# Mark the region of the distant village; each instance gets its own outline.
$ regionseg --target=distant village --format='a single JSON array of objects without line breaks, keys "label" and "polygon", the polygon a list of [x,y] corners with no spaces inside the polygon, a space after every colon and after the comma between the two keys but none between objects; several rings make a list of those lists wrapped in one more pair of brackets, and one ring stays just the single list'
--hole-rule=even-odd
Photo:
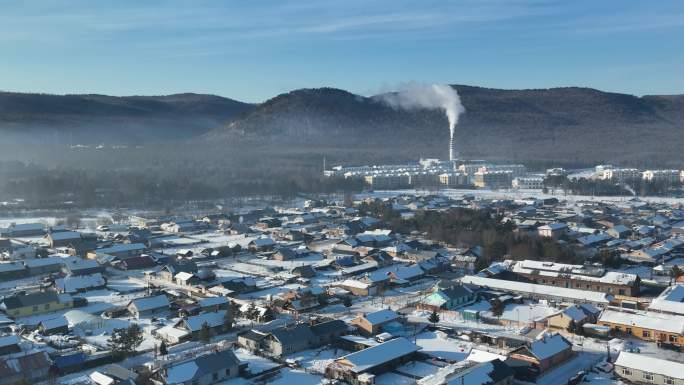
[{"label": "distant village", "polygon": [[495,164],[482,160],[467,161],[453,160],[447,161],[429,158],[413,163],[398,165],[353,166],[336,166],[329,170],[324,170],[325,177],[361,178],[368,188],[375,190],[440,187],[444,188],[463,187],[499,189],[542,189],[552,187],[547,181],[549,177],[566,177],[572,180],[583,179],[606,181],[623,184],[630,192],[629,182],[636,180],[646,183],[658,183],[673,187],[680,187],[684,182],[684,170],[646,169],[626,168],[610,165],[598,165],[593,169],[570,171],[560,168],[547,169],[545,173],[531,173],[524,164]]},{"label": "distant village", "polygon": [[[665,384],[684,385],[684,262],[684,204],[681,200],[653,201],[636,197],[622,200],[541,198],[534,195],[506,198],[469,194],[360,194],[335,203],[311,198],[298,207],[265,207],[236,210],[217,210],[189,216],[167,212],[129,212],[97,225],[47,223],[15,220],[0,227],[0,385],[38,384],[89,385],[278,385],[339,384],[356,385]],[[438,215],[460,210],[482,214],[511,230],[509,237],[525,237],[566,248],[583,261],[577,264],[524,258],[512,251],[494,258],[485,244],[443,243],[420,231],[399,232],[382,217],[370,215],[361,208],[372,204],[387,206],[394,216],[406,221],[428,212]],[[530,176],[523,165],[459,164],[426,159],[412,166],[350,167],[327,170],[325,175],[360,176],[375,190],[438,183],[451,186],[542,188],[544,176]],[[604,166],[593,171],[595,178],[619,179],[623,175],[682,180],[684,172],[656,170],[634,171]]]}]

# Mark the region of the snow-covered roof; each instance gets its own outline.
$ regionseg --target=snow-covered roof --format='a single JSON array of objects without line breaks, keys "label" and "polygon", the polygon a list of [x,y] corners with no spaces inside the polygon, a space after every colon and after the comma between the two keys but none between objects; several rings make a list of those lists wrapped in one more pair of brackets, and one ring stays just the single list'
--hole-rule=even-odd
[{"label": "snow-covered roof", "polygon": [[222,297],[221,296],[217,297],[210,297],[202,299],[198,301],[199,305],[204,308],[205,307],[218,306],[229,303],[229,301],[226,297]]},{"label": "snow-covered roof", "polygon": [[534,284],[488,278],[476,276],[466,276],[462,278],[460,282],[505,291],[512,291],[521,293],[559,298],[565,300],[572,300],[589,302],[595,304],[608,304],[610,296],[600,292],[587,291],[576,289]]},{"label": "snow-covered roof", "polygon": [[395,320],[401,317],[398,314],[392,310],[388,309],[384,309],[366,314],[364,318],[371,324],[375,325]]},{"label": "snow-covered roof", "polygon": [[653,312],[625,312],[607,309],[599,316],[599,321],[615,324],[640,327],[647,329],[662,331],[678,334],[684,333],[684,316],[672,315]]},{"label": "snow-covered roof", "polygon": [[134,251],[143,250],[146,248],[144,244],[140,243],[131,243],[129,244],[117,244],[110,247],[103,248],[94,250],[96,253],[107,254],[113,253],[117,253],[129,251]]},{"label": "snow-covered roof", "polygon": [[174,278],[182,281],[186,281],[191,279],[194,275],[194,274],[187,272],[180,272],[174,276]]},{"label": "snow-covered roof", "polygon": [[132,301],[132,305],[135,306],[138,311],[143,311],[161,308],[168,307],[169,305],[168,298],[163,294],[152,297],[140,298]]},{"label": "snow-covered roof", "polygon": [[405,338],[401,337],[386,342],[342,357],[338,360],[350,363],[353,366],[349,369],[356,373],[360,373],[392,360],[415,352],[422,349]]},{"label": "snow-covered roof", "polygon": [[649,310],[653,310],[661,312],[684,315],[684,285],[673,285],[661,293],[661,295],[654,299],[649,307]]},{"label": "snow-covered roof", "polygon": [[684,379],[684,364],[677,362],[660,359],[652,356],[626,352],[622,351],[615,362],[615,366],[619,366],[665,376],[678,379]]},{"label": "snow-covered roof", "polygon": [[106,283],[104,277],[99,273],[89,275],[69,276],[55,280],[55,285],[60,291],[68,293],[74,293],[80,290],[85,290],[90,288],[103,287]]},{"label": "snow-covered roof", "polygon": [[559,334],[555,334],[552,336],[545,336],[541,339],[535,341],[530,345],[530,350],[535,356],[541,360],[551,357],[563,351],[571,348],[572,346],[566,339]]},{"label": "snow-covered roof", "polygon": [[194,331],[200,331],[205,323],[211,328],[220,326],[224,324],[224,320],[225,312],[212,312],[210,313],[205,313],[198,315],[189,317],[184,321],[187,325],[189,330]]}]

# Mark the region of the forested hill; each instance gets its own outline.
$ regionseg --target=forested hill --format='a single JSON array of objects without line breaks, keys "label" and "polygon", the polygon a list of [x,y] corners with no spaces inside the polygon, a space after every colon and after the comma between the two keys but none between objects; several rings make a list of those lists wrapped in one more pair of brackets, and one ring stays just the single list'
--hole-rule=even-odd
[{"label": "forested hill", "polygon": [[[368,162],[403,161],[420,157],[446,157],[448,137],[447,120],[442,112],[431,110],[397,110],[383,103],[380,96],[366,97],[331,88],[297,90],[277,96],[259,105],[245,103],[217,96],[194,94],[118,97],[98,95],[59,95],[0,93],[0,134],[4,145],[13,141],[52,144],[130,144],[180,140],[196,148],[218,149],[220,153],[248,151],[286,152],[288,157],[310,157],[319,160],[323,155],[336,162]],[[576,87],[528,90],[505,90],[456,85],[466,110],[457,128],[456,144],[463,157],[525,162],[583,164],[606,162],[645,167],[682,167],[684,158],[684,95],[639,97]]]},{"label": "forested hill", "polygon": [[101,95],[58,95],[0,92],[0,132],[6,140],[17,140],[21,142],[80,144],[103,143],[114,144],[118,143],[131,144],[141,141],[145,142],[195,137],[223,124],[238,115],[252,109],[253,105],[217,96],[190,93],[161,96],[138,96],[116,97]]},{"label": "forested hill", "polygon": [[[457,128],[456,141],[458,149],[464,157],[527,161],[551,161],[582,164],[613,162],[636,165],[681,167],[684,159],[684,95],[639,97],[576,87],[530,90],[504,90],[456,85],[466,110]],[[350,145],[356,147],[366,156],[374,159],[413,158],[420,156],[446,157],[448,134],[446,117],[439,111],[404,111],[391,108],[380,101],[380,95],[368,98],[337,89],[324,88],[298,90],[278,96],[260,105],[245,116],[205,135],[213,141],[223,139],[227,142],[244,141],[251,143],[327,148],[333,153],[337,147],[348,153]]]}]

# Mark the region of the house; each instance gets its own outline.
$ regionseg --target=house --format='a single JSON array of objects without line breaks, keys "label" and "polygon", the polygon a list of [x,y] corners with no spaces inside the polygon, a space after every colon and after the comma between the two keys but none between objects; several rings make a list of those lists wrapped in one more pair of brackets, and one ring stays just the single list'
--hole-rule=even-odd
[{"label": "house", "polygon": [[0,281],[7,281],[17,279],[24,277],[28,275],[28,271],[25,265],[18,261],[13,261],[9,262],[0,262]]},{"label": "house", "polygon": [[290,272],[292,274],[299,277],[306,278],[311,278],[316,276],[316,273],[312,265],[303,265],[294,267]]},{"label": "house", "polygon": [[67,293],[72,294],[85,291],[105,288],[107,282],[100,272],[89,275],[81,275],[71,276],[71,275],[61,278],[55,280],[54,284],[55,288],[58,293]]},{"label": "house", "polygon": [[197,339],[200,337],[200,333],[205,324],[207,325],[210,331],[211,336],[225,333],[232,328],[232,320],[230,317],[226,318],[226,311],[219,311],[215,312],[203,313],[195,316],[191,316],[181,320],[177,323],[176,327],[182,329],[186,330],[191,334],[193,338]]},{"label": "house", "polygon": [[542,261],[523,260],[515,263],[510,270],[517,275],[523,277],[530,282],[537,284],[593,291],[615,295],[634,296],[639,293],[640,279],[637,275],[628,273],[606,271],[603,266],[587,265],[576,265]]},{"label": "house", "polygon": [[358,385],[373,384],[376,376],[390,371],[401,365],[413,360],[421,348],[403,337],[400,337],[357,352],[346,355],[336,359],[326,367],[325,374],[327,378],[344,381],[351,385]]},{"label": "house", "polygon": [[53,248],[66,247],[74,249],[78,255],[86,251],[95,249],[97,242],[97,236],[93,234],[82,233],[74,231],[60,231],[58,232],[50,232],[45,237],[48,243],[49,247]]},{"label": "house", "polygon": [[47,379],[51,362],[46,351],[38,351],[33,353],[28,354],[15,358],[0,360],[0,385],[11,385],[19,383],[23,381],[30,384],[35,384]]},{"label": "house", "polygon": [[38,330],[40,331],[42,335],[63,334],[67,334],[69,330],[68,327],[68,323],[67,319],[63,316],[41,321],[38,326]]},{"label": "house", "polygon": [[238,334],[237,337],[237,344],[242,347],[252,352],[255,352],[261,349],[263,345],[263,340],[269,335],[266,333],[252,329]]},{"label": "house", "polygon": [[119,365],[115,364],[110,364],[103,368],[90,374],[89,377],[96,385],[123,385],[134,384],[138,377],[138,374]]},{"label": "house", "polygon": [[9,227],[5,228],[0,228],[0,236],[8,237],[12,238],[23,237],[29,237],[40,236],[44,235],[46,231],[45,226],[41,223],[32,223],[16,224],[12,223]]},{"label": "house", "polygon": [[624,239],[629,238],[632,232],[632,230],[628,227],[624,225],[616,225],[606,231],[606,233],[612,237],[619,239]]},{"label": "house", "polygon": [[631,384],[638,384],[649,385],[653,384],[664,385],[684,385],[684,364],[678,362],[661,359],[650,355],[645,355],[621,351],[618,357],[614,364],[614,373],[616,377]]},{"label": "house", "polygon": [[137,319],[144,318],[150,318],[159,315],[166,315],[169,311],[169,302],[167,297],[163,294],[155,296],[136,299],[131,301],[127,306],[128,311]]},{"label": "house", "polygon": [[54,292],[38,292],[24,295],[9,297],[5,298],[0,305],[0,309],[4,311],[8,316],[17,317],[26,317],[38,314],[52,312],[73,307],[73,300],[71,296],[67,294],[58,294]]},{"label": "house", "polygon": [[187,260],[181,259],[163,266],[159,273],[159,277],[163,280],[170,282],[174,282],[177,274],[181,272],[185,272],[194,274],[198,272],[198,268],[194,261]]},{"label": "house", "polygon": [[684,347],[684,316],[652,312],[630,311],[631,312],[606,309],[600,315],[597,323],[601,326],[605,326],[609,327],[616,332],[628,334],[640,339],[654,342],[664,345],[671,345],[677,347]]},{"label": "house", "polygon": [[316,338],[316,345],[318,346],[330,344],[340,336],[347,334],[348,330],[347,324],[341,320],[332,320],[328,321],[315,323],[309,327]]},{"label": "house", "polygon": [[364,296],[375,295],[377,292],[377,287],[370,283],[364,282],[359,280],[351,279],[347,279],[335,284],[335,286],[345,290],[357,296]]},{"label": "house", "polygon": [[435,310],[441,309],[446,310],[451,310],[472,303],[476,298],[476,297],[473,291],[463,285],[456,283],[451,283],[440,281],[432,288],[432,292],[422,301],[422,305],[428,308]]},{"label": "house", "polygon": [[566,223],[558,222],[560,223],[552,223],[538,227],[537,231],[538,231],[539,236],[557,239],[566,234],[568,230],[568,227]]},{"label": "house", "polygon": [[51,258],[43,258],[29,259],[24,261],[24,265],[25,265],[28,271],[28,275],[42,275],[47,274],[56,273],[60,272],[64,264],[64,259],[59,257],[53,257]]},{"label": "house", "polygon": [[289,327],[273,330],[262,342],[263,353],[272,356],[279,357],[311,348],[316,346],[316,337],[311,330],[308,324],[301,323],[293,327]]},{"label": "house", "polygon": [[109,247],[97,249],[90,251],[85,256],[90,259],[95,259],[104,256],[109,256],[116,257],[123,260],[129,258],[141,255],[146,250],[146,246],[141,243],[132,243],[128,244],[117,244]]},{"label": "house", "polygon": [[178,273],[174,276],[174,280],[176,284],[183,286],[191,286],[197,284],[200,280],[198,276],[193,273],[183,271]]},{"label": "house", "polygon": [[187,361],[176,363],[168,367],[162,369],[152,377],[165,385],[210,385],[219,383],[238,376],[242,365],[231,349],[222,351],[214,352],[199,356]]},{"label": "house", "polygon": [[669,287],[662,292],[657,298],[653,299],[648,307],[649,311],[653,311],[684,316],[684,284],[677,284]]},{"label": "house", "polygon": [[151,256],[147,255],[142,255],[134,257],[127,258],[120,261],[116,266],[117,267],[123,270],[133,270],[150,268],[156,266],[156,262]]},{"label": "house", "polygon": [[391,270],[387,273],[391,279],[392,282],[397,285],[401,285],[410,283],[424,277],[425,273],[419,264],[413,264],[415,265],[399,267],[394,270]]},{"label": "house", "polygon": [[401,315],[389,309],[381,310],[365,314],[366,315],[361,314],[354,318],[350,323],[358,328],[361,333],[367,336],[375,335],[380,333],[382,327],[392,322],[398,321],[402,319]]},{"label": "house", "polygon": [[71,257],[65,261],[62,269],[65,274],[74,276],[77,275],[89,275],[104,272],[104,266],[100,265],[97,260],[89,260],[76,257]]},{"label": "house", "polygon": [[227,310],[230,305],[230,300],[225,297],[220,296],[218,297],[209,297],[201,299],[197,302],[199,306],[202,311],[210,311]]},{"label": "house", "polygon": [[588,304],[582,304],[580,305],[572,305],[567,307],[561,311],[547,318],[547,325],[551,328],[566,330],[570,330],[573,326],[578,328],[586,323],[594,323],[598,316],[600,310],[593,306]]},{"label": "house", "polygon": [[248,245],[248,249],[252,252],[260,252],[269,251],[273,250],[277,243],[270,238],[266,237],[264,238],[258,238],[250,241]]},{"label": "house", "polygon": [[522,346],[510,353],[510,358],[520,361],[527,362],[538,368],[541,373],[566,361],[573,356],[572,343],[559,334],[554,334],[549,336],[545,333],[539,338],[526,346]]},{"label": "house", "polygon": [[12,334],[0,337],[0,356],[3,356],[9,354],[20,352],[22,350],[20,345],[21,339],[18,335]]}]

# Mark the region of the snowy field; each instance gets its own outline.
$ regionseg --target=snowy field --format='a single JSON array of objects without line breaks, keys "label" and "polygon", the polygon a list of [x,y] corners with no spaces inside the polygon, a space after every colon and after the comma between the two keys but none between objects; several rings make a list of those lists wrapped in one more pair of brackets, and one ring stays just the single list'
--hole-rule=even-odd
[{"label": "snowy field", "polygon": [[[545,194],[540,190],[501,190],[495,191],[487,189],[478,189],[474,190],[464,189],[442,189],[437,192],[451,198],[460,198],[465,195],[471,195],[486,199],[521,199],[527,197],[532,197],[544,199],[551,198],[556,198],[561,201],[565,200],[569,202],[589,201],[626,202],[634,197],[629,196],[599,196],[577,195],[565,195],[559,189],[555,194],[549,193]],[[433,191],[407,189],[405,190],[380,190],[368,193],[357,194],[354,199],[375,198],[389,198],[404,194],[419,195],[431,195],[436,193]],[[639,197],[639,199],[645,202],[674,204],[683,203],[684,198],[666,197]]]}]

